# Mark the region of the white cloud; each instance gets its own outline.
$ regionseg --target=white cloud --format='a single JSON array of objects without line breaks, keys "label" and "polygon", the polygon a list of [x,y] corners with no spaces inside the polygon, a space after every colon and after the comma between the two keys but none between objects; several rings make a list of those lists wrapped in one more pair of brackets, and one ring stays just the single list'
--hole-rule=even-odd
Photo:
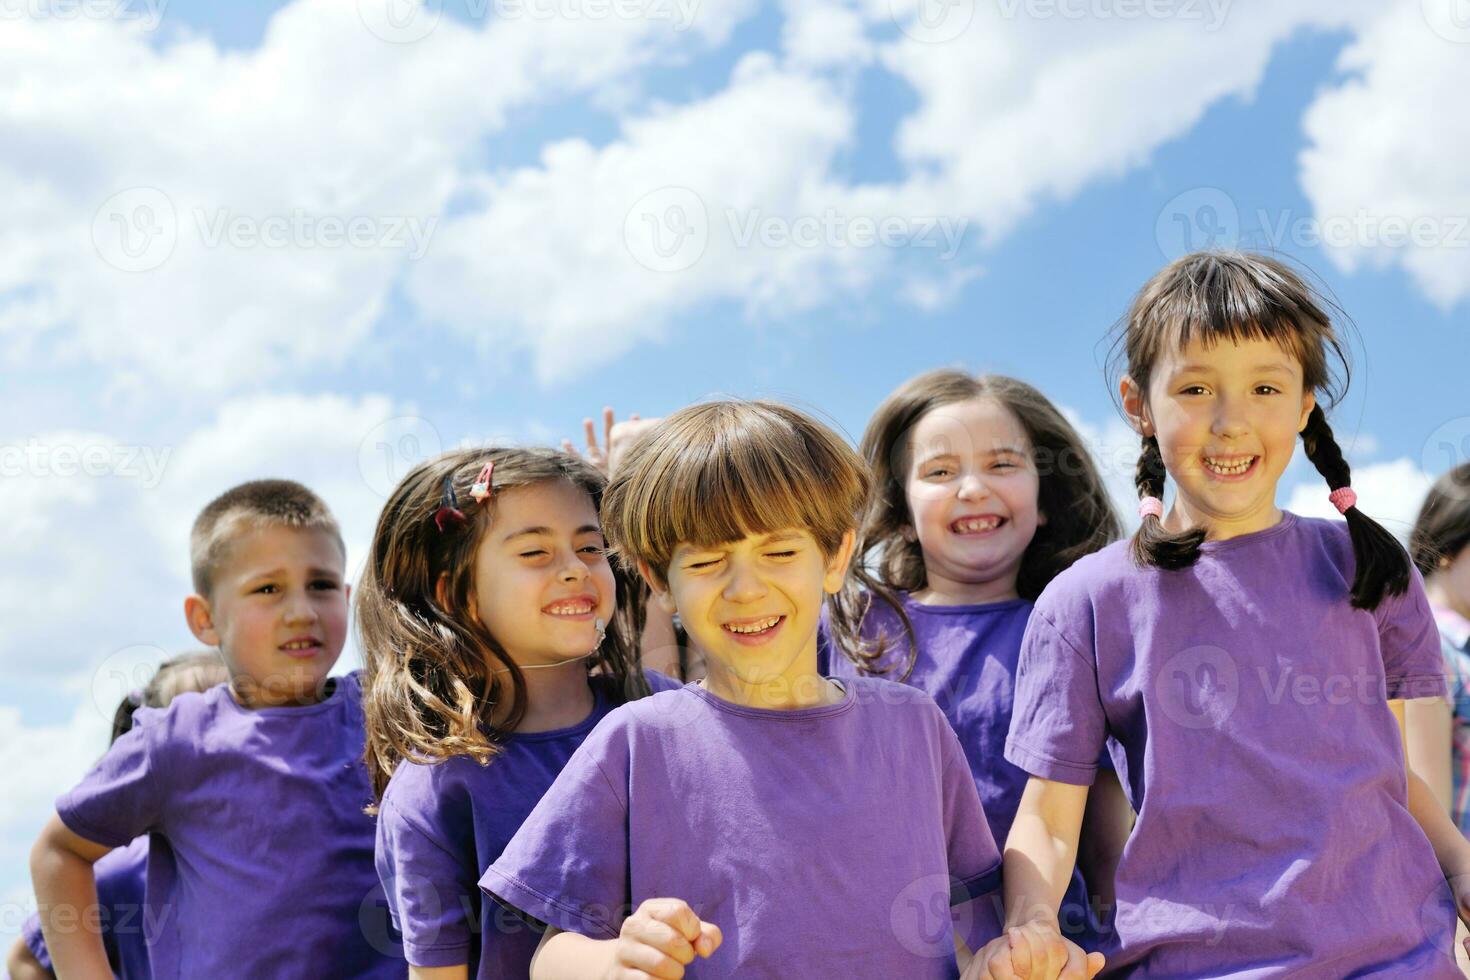
[{"label": "white cloud", "polygon": [[[1352,485],[1358,496],[1360,509],[1406,543],[1421,505],[1434,479],[1411,460],[1401,458],[1395,460],[1353,468]],[[1285,509],[1305,516],[1341,519],[1328,498],[1327,484],[1319,478],[1308,478],[1292,487]]]},{"label": "white cloud", "polygon": [[[668,55],[720,42],[752,6],[748,1],[704,6],[683,31],[664,18],[499,18],[469,25],[443,16],[417,44],[389,44],[366,29],[356,0],[299,0],[275,13],[258,50],[226,53],[204,38],[184,34],[157,45],[141,25],[72,18],[0,19],[0,132],[7,134],[0,175],[8,190],[1,201],[0,329],[24,352],[46,334],[67,357],[135,368],[177,390],[216,391],[340,362],[367,336],[418,248],[433,248],[432,226],[459,185],[465,161],[514,108],[588,89]],[[417,241],[405,234],[407,221],[417,222]]]},{"label": "white cloud", "polygon": [[1301,182],[1323,229],[1325,250],[1340,269],[1400,266],[1435,303],[1446,308],[1470,296],[1470,171],[1462,164],[1470,148],[1470,114],[1446,110],[1445,93],[1470,91],[1470,34],[1453,41],[1432,29],[1434,9],[1448,10],[1455,0],[1403,1],[1387,6],[1385,14],[1367,26],[1341,55],[1339,67],[1351,76],[1320,94],[1303,118],[1309,144],[1301,156]]}]

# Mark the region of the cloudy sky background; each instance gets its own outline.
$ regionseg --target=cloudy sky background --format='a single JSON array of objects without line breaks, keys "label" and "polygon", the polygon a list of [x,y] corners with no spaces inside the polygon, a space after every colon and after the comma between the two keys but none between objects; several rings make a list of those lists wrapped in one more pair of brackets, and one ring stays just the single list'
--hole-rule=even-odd
[{"label": "cloudy sky background", "polygon": [[[1118,494],[1127,495],[1137,445],[1121,427],[1100,367],[1107,329],[1150,273],[1187,248],[1235,244],[1281,251],[1316,270],[1356,322],[1354,388],[1334,415],[1365,509],[1404,533],[1431,478],[1470,455],[1470,168],[1470,120],[1454,96],[1470,89],[1470,4],[1462,0],[694,0],[235,0],[0,0],[0,577],[0,940],[8,943],[31,904],[25,855],[55,796],[105,747],[106,718],[141,666],[191,644],[182,616],[188,524],[207,499],[242,478],[286,475],[319,489],[344,521],[354,574],[385,492],[412,461],[469,441],[556,442],[605,404],[651,416],[714,393],[787,398],[824,411],[855,439],[879,400],[906,376],[944,364],[1017,374],[1051,394],[1089,435]],[[1319,479],[1297,461],[1279,502],[1309,514],[1329,511]]]}]

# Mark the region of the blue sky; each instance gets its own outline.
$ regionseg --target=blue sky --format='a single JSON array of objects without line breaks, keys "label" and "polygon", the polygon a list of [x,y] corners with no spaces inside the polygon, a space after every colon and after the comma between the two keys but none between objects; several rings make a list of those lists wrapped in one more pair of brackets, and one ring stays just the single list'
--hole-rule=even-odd
[{"label": "blue sky", "polygon": [[[1172,16],[1125,20],[1112,0],[1076,0],[1064,18],[1033,2],[953,3],[969,21],[954,37],[923,37],[912,0],[735,0],[705,5],[678,31],[659,18],[673,0],[639,0],[649,17],[571,23],[577,0],[545,0],[546,19],[483,16],[485,0],[454,0],[422,40],[389,44],[367,28],[384,0],[300,0],[287,4],[171,0],[155,30],[109,21],[64,21],[37,3],[0,24],[0,174],[15,191],[0,207],[0,336],[0,446],[106,452],[106,473],[66,477],[31,463],[3,475],[6,637],[0,639],[0,744],[17,786],[0,810],[0,935],[25,905],[24,852],[54,798],[100,750],[116,676],[190,642],[181,618],[187,524],[206,499],[241,478],[285,474],[316,485],[339,512],[358,556],[390,476],[428,448],[481,440],[556,441],[605,404],[651,416],[715,393],[791,399],[824,411],[855,439],[883,395],[913,373],[949,363],[1027,378],[1075,415],[1123,495],[1133,458],[1101,369],[1107,330],[1190,227],[1197,243],[1271,245],[1317,272],[1356,323],[1354,387],[1335,417],[1367,509],[1402,530],[1428,480],[1470,452],[1464,369],[1470,358],[1470,190],[1470,120],[1432,105],[1433,95],[1470,85],[1463,33],[1434,2],[1223,3],[1224,21],[1208,29],[1189,0],[1163,4]],[[638,208],[697,200],[708,245],[686,268],[639,266]],[[906,246],[741,244],[737,228],[763,219],[785,229],[826,216],[902,224]],[[127,271],[113,235],[143,206],[172,208],[176,247],[150,267]],[[299,213],[305,221],[367,219],[377,239],[364,247],[259,243],[264,223]],[[1386,244],[1359,231],[1323,247],[1301,231],[1342,221],[1420,223],[1425,244]],[[1299,465],[1289,473],[1280,502],[1321,512],[1321,489]],[[413,217],[428,230],[421,255],[390,239],[392,222]],[[924,224],[942,217],[959,233],[953,256]],[[235,218],[246,236],[211,245],[208,230]],[[161,461],[150,476],[130,454]]]}]

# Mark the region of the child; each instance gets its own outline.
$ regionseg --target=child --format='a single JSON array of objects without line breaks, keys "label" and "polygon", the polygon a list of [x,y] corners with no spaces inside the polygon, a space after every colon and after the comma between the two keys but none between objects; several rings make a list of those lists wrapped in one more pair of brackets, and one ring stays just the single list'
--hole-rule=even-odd
[{"label": "child", "polygon": [[[1139,816],[1117,871],[1118,912],[1106,950],[1109,977],[1454,977],[1454,905],[1463,905],[1470,850],[1419,779],[1405,776],[1398,700],[1443,694],[1438,638],[1421,585],[1398,542],[1356,507],[1348,470],[1317,398],[1334,394],[1330,356],[1343,357],[1323,300],[1284,263],[1257,254],[1190,254],[1165,267],[1137,296],[1121,336],[1123,409],[1144,440],[1137,472],[1142,524],[1135,537],[1080,560],[1054,580],[1036,604],[1023,645],[1007,758],[1032,774],[1005,849],[1007,932],[977,959],[1006,976],[1004,959],[1033,978],[1053,976],[1074,947],[1059,936],[1055,919],[1099,749],[1111,735],[1115,762]],[[1306,519],[1277,509],[1274,497],[1298,436],[1348,523]],[[1162,505],[1166,473],[1178,489],[1171,509]]]},{"label": "child", "polygon": [[[95,866],[99,907],[98,921],[109,964],[114,974],[126,980],[146,980],[150,976],[143,916],[148,839],[145,835],[106,855]],[[219,656],[211,650],[179,655],[161,663],[145,687],[126,696],[115,712],[109,745],[132,729],[136,712],[140,707],[165,708],[179,693],[202,692],[229,679]],[[51,960],[41,929],[39,914],[28,917],[8,963],[11,980],[54,977]]]},{"label": "child", "polygon": [[605,481],[595,468],[571,456],[542,449],[471,449],[446,454],[419,465],[396,488],[382,511],[357,599],[363,649],[369,762],[379,805],[376,861],[393,919],[402,931],[411,975],[525,979],[540,934],[492,902],[482,902],[477,883],[584,738],[614,705],[678,684],[658,675],[640,675],[636,650],[638,582],[617,582],[599,529],[598,508]]},{"label": "child", "polygon": [[1447,678],[1450,682],[1450,698],[1426,711],[1408,713],[1409,763],[1440,799],[1463,834],[1470,835],[1470,720],[1470,586],[1470,464],[1463,464],[1440,476],[1424,501],[1410,537],[1410,551],[1416,566],[1425,577],[1426,591],[1439,628]]},{"label": "child", "polygon": [[267,480],[238,485],[206,506],[192,527],[191,552],[195,593],[185,601],[186,618],[197,639],[220,650],[231,680],[201,695],[181,695],[166,710],[140,709],[134,730],[121,738],[83,781],[63,797],[32,853],[32,871],[47,944],[61,977],[109,977],[102,944],[96,933],[66,929],[69,915],[96,902],[94,862],[146,832],[151,836],[146,905],[153,934],[149,952],[154,977],[402,977],[404,966],[396,951],[366,937],[359,918],[378,888],[372,862],[373,824],[362,808],[372,799],[363,753],[360,689],[356,675],[328,678],[346,637],[345,553],[337,523],[319,497],[291,481]]},{"label": "child", "polygon": [[[934,697],[960,738],[995,840],[1006,840],[1027,775],[1003,758],[1022,636],[1035,598],[1059,571],[1120,536],[1122,530],[1086,446],[1070,424],[1038,390],[1013,378],[940,369],[917,377],[899,387],[876,411],[865,432],[861,450],[873,471],[876,486],[865,517],[852,576],[833,606],[832,624],[838,646],[848,656],[820,657],[822,672],[841,677],[880,674],[912,684]],[[1103,772],[1092,801],[1110,801],[1106,812],[1094,805],[1084,839],[1095,846],[1080,857],[1101,906],[1110,904],[1110,878],[1128,828],[1129,811],[1114,774]],[[1061,912],[1062,931],[1079,942],[1093,941],[1087,889],[1075,873]],[[881,554],[871,574],[862,559]]]},{"label": "child", "polygon": [[636,444],[604,496],[603,525],[622,562],[637,566],[667,611],[676,612],[709,666],[705,680],[616,709],[592,733],[480,883],[487,892],[550,927],[531,967],[535,978],[629,975],[725,977],[954,977],[958,938],[973,948],[999,929],[983,896],[995,888],[998,857],[960,747],[933,700],[915,689],[868,677],[835,684],[816,672],[816,633],[823,597],[840,589],[853,545],[853,522],[870,483],[861,461],[836,434],[793,409],[765,402],[713,402],[677,411]]}]

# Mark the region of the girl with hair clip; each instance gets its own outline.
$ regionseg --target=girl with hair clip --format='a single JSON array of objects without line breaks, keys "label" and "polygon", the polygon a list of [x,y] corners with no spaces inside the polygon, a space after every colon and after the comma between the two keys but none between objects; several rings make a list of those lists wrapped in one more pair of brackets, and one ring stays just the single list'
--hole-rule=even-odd
[{"label": "girl with hair clip", "polygon": [[[128,980],[147,980],[150,976],[147,938],[143,913],[149,837],[145,835],[101,858],[95,866],[98,898],[98,920],[107,957],[115,976]],[[229,675],[219,655],[211,650],[180,654],[161,663],[143,689],[129,693],[115,710],[109,746],[132,729],[136,712],[141,708],[163,708],[185,692],[202,692],[229,680]],[[23,925],[22,935],[11,950],[7,966],[12,980],[38,980],[55,977],[38,915],[31,915]]]},{"label": "girl with hair clip", "polygon": [[[999,375],[974,376],[958,370],[935,370],[905,382],[878,407],[864,434],[860,448],[874,475],[874,489],[862,523],[854,566],[821,635],[821,670],[833,676],[881,675],[919,687],[936,700],[960,738],[995,840],[1005,841],[1028,776],[1003,758],[1022,637],[1035,598],[1059,572],[1123,534],[1096,467],[1077,432],[1042,393],[1027,383]],[[1111,906],[1110,879],[1131,818],[1115,775],[1104,769],[1091,796],[1087,833],[1059,917],[1064,934],[1080,943],[1097,941],[1084,876],[1101,910]],[[830,656],[831,640],[845,655]]]},{"label": "girl with hair clip", "polygon": [[595,724],[615,706],[677,683],[641,669],[635,643],[642,615],[641,586],[609,565],[598,515],[605,478],[594,467],[572,456],[544,449],[475,449],[448,453],[415,467],[391,493],[379,520],[356,603],[364,654],[367,757],[378,804],[377,866],[394,922],[401,928],[411,977],[524,978],[541,935],[512,913],[481,897],[477,883]]},{"label": "girl with hair clip", "polygon": [[[1320,402],[1340,393],[1332,367],[1347,364],[1325,300],[1285,263],[1252,253],[1209,252],[1187,255],[1165,267],[1138,294],[1120,332],[1122,407],[1144,442],[1137,473],[1142,525],[1133,538],[1081,559],[1051,583],[1037,602],[1024,638],[1007,757],[1031,774],[1004,853],[1007,932],[977,956],[979,977],[1081,977],[1079,951],[1058,932],[1056,911],[1070,872],[1090,780],[1105,739],[1139,817],[1116,872],[1117,908],[1104,977],[1459,977],[1453,950],[1456,910],[1466,908],[1470,849],[1423,782],[1404,767],[1402,701],[1444,695],[1439,640],[1423,587],[1401,545],[1357,507],[1349,472]],[[1275,492],[1299,437],[1347,523],[1303,518],[1277,509]],[[1167,476],[1177,489],[1170,509],[1162,503]]]}]

